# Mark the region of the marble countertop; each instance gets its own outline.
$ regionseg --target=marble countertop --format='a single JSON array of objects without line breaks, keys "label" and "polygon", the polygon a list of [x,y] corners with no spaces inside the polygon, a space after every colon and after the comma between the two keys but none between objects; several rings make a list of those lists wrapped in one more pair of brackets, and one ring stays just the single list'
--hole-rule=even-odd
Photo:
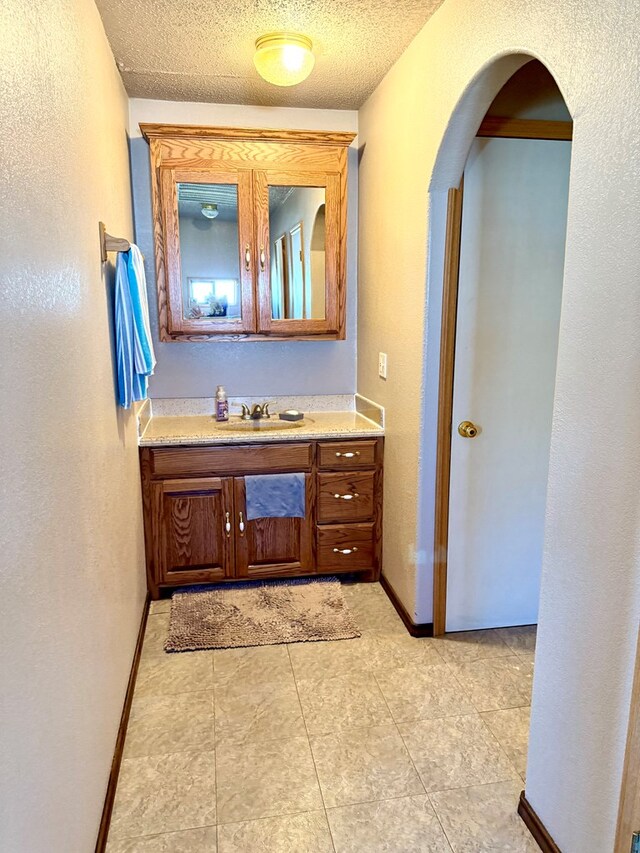
[{"label": "marble countertop", "polygon": [[209,415],[151,416],[139,441],[140,446],[237,444],[348,438],[372,438],[384,436],[384,429],[365,416],[355,411],[310,412],[302,421],[291,424],[272,417],[267,428],[261,428],[259,424],[240,420],[238,416],[231,416],[227,424],[220,425]]}]

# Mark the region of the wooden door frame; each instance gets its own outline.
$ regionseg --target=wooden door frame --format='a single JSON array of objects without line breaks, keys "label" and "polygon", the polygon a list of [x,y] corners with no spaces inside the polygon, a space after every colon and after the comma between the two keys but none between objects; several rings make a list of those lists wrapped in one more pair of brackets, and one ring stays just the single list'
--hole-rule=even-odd
[{"label": "wooden door frame", "polygon": [[[438,636],[446,632],[447,568],[452,426],[457,310],[462,218],[463,178],[458,188],[450,188],[448,193],[444,264],[439,373],[435,494],[433,573],[433,635]],[[572,122],[519,119],[486,116],[477,132],[476,137],[572,141]]]},{"label": "wooden door frame", "polygon": [[639,632],[635,663],[635,668],[625,754],[614,853],[628,853],[634,832],[640,831],[640,634]]},{"label": "wooden door frame", "polygon": [[438,398],[436,475],[435,484],[433,622],[433,632],[435,637],[445,633],[446,617],[448,537],[450,479],[454,374],[459,271],[461,240],[463,186],[462,180],[459,187],[449,189],[448,193],[444,264]]}]

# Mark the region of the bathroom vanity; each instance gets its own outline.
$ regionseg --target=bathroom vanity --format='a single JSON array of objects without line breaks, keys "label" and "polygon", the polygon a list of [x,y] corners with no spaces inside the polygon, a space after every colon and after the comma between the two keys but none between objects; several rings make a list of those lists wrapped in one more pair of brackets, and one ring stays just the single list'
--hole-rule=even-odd
[{"label": "bathroom vanity", "polygon": [[[145,432],[140,447],[148,584],[152,598],[160,598],[161,590],[177,586],[249,579],[269,579],[319,574],[358,573],[364,581],[378,580],[381,566],[383,442],[382,430],[355,413],[315,415],[296,429],[276,422],[272,431],[215,428],[210,418],[169,418],[152,420]],[[250,474],[305,473],[306,511],[305,518],[264,518],[247,521],[244,478]]]},{"label": "bathroom vanity", "polygon": [[[150,152],[154,236],[160,341],[169,342],[343,340],[346,332],[347,160],[354,133],[176,125],[140,124]],[[148,585],[154,599],[166,588],[211,582],[357,572],[366,580],[378,580],[381,556],[383,429],[357,412],[324,411],[299,423],[215,424],[211,417],[152,417],[140,441]],[[248,475],[303,473],[305,482],[305,518],[247,518],[245,479]]]}]

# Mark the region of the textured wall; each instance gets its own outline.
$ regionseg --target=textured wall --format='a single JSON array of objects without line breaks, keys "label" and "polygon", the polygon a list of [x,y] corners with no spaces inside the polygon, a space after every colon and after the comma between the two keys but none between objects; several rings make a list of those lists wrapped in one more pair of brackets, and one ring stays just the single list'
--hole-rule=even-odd
[{"label": "textured wall", "polygon": [[357,184],[357,151],[353,146],[349,153],[347,279],[347,338],[343,341],[294,342],[190,343],[160,343],[157,339],[158,324],[151,208],[149,149],[138,128],[139,122],[181,123],[220,126],[261,126],[275,128],[357,131],[357,113],[349,111],[314,110],[206,104],[132,99],[130,105],[131,153],[136,239],[144,254],[149,289],[152,329],[156,341],[157,369],[150,383],[150,397],[210,397],[218,384],[223,384],[231,396],[257,396],[339,394],[356,393],[356,305],[358,193]]},{"label": "textured wall", "polygon": [[0,362],[0,442],[2,465],[0,496],[0,631],[2,635],[0,849],[9,853],[89,853],[94,847],[143,602],[144,576],[136,434],[133,415],[120,412],[115,406],[109,281],[104,278],[99,256],[98,219],[103,219],[113,234],[132,234],[126,131],[128,105],[95,7],[90,0],[52,0],[35,4],[6,0],[0,6],[0,125],[3,129],[0,190]]},{"label": "textured wall", "polygon": [[[525,50],[541,59],[555,75],[575,121],[570,190],[565,273],[550,467],[545,549],[527,795],[564,853],[602,853],[612,850],[639,608],[637,559],[639,458],[640,307],[638,230],[640,223],[638,56],[640,9],[632,0],[617,0],[604,6],[592,0],[559,4],[551,0],[489,0],[480,6],[472,0],[446,0],[360,111],[360,229],[358,391],[387,406],[385,502],[385,571],[409,608],[425,621],[431,617],[431,565],[433,450],[437,373],[444,190],[458,183],[472,136],[492,98],[526,57],[508,56]],[[389,380],[376,378],[377,351],[389,352]],[[434,228],[428,256],[429,213]],[[388,309],[391,294],[402,315]]]}]

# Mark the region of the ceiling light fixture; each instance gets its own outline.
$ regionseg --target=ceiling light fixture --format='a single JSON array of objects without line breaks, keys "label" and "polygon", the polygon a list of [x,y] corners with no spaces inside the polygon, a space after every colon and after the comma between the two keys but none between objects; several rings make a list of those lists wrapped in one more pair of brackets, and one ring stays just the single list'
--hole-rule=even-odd
[{"label": "ceiling light fixture", "polygon": [[261,36],[256,40],[255,47],[254,63],[259,75],[268,82],[278,86],[292,86],[298,84],[307,78],[314,67],[315,59],[312,49],[312,41],[304,35],[287,32],[275,32]]},{"label": "ceiling light fixture", "polygon": [[217,204],[201,204],[201,211],[203,216],[208,219],[215,219],[219,214],[218,208]]}]

